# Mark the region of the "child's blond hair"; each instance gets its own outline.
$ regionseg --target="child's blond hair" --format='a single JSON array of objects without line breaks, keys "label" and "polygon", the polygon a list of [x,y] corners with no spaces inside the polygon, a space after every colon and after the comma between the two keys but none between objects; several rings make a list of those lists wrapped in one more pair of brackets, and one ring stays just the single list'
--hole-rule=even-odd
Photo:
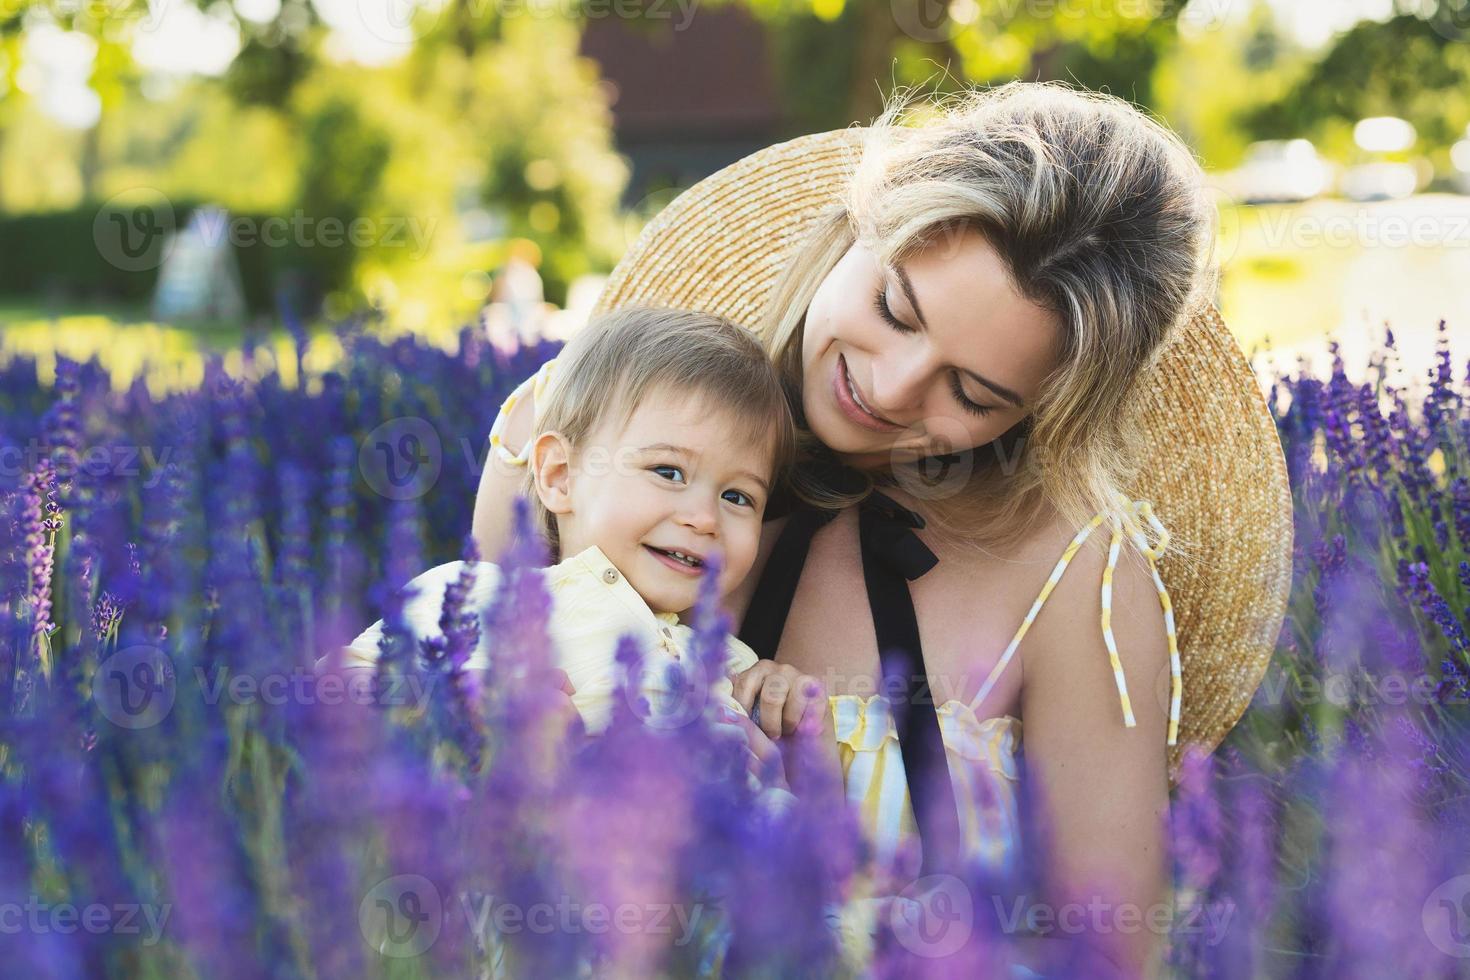
[{"label": "child's blond hair", "polygon": [[[756,334],[723,317],[693,311],[633,306],[596,316],[566,344],[556,361],[548,385],[538,402],[531,440],[547,431],[561,432],[575,451],[610,416],[623,428],[651,391],[672,391],[701,398],[708,410],[722,413],[733,423],[735,436],[749,445],[770,448],[774,489],[783,483],[796,454],[796,432],[790,398]],[[562,559],[556,520],[536,494],[534,464],[531,460],[523,489],[551,548],[553,562]]]}]

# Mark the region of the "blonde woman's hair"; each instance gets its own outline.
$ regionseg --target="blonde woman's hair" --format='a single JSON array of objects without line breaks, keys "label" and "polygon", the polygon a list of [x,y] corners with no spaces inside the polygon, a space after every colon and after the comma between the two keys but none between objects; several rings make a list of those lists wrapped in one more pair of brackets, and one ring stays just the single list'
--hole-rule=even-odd
[{"label": "blonde woman's hair", "polygon": [[[866,133],[858,166],[839,204],[822,216],[775,286],[758,329],[787,386],[800,391],[804,317],[818,286],[855,241],[891,266],[968,228],[980,232],[1003,260],[1017,292],[1055,314],[1061,324],[1057,367],[1045,380],[1026,419],[993,443],[961,455],[970,465],[968,478],[919,496],[927,519],[958,542],[1004,550],[1035,528],[1049,506],[1072,527],[1082,527],[1100,510],[1119,519],[1129,531],[1149,536],[1124,510],[1116,495],[1131,485],[1140,463],[1139,433],[1129,428],[1127,406],[1168,340],[1211,293],[1215,216],[1194,154],[1170,131],[1120,99],[1054,84],[1014,83],[934,100],[911,113],[907,94],[900,94]],[[875,484],[913,489],[926,483],[915,463],[898,462],[869,474]],[[853,501],[809,484],[797,475],[796,490],[808,500],[836,507]],[[810,449],[816,440],[803,426],[801,445]]]},{"label": "blonde woman's hair", "polygon": [[[774,494],[795,459],[796,433],[788,395],[755,333],[727,319],[699,312],[648,307],[626,307],[594,317],[563,347],[542,398],[537,402],[532,441],[542,432],[559,431],[577,451],[598,426],[612,418],[621,430],[651,392],[669,392],[700,398],[707,411],[719,413],[732,424],[732,436],[742,444],[770,451]],[[555,515],[547,510],[535,490],[533,465],[527,465],[523,492],[531,502],[536,524],[544,530],[555,562],[562,557]]]}]

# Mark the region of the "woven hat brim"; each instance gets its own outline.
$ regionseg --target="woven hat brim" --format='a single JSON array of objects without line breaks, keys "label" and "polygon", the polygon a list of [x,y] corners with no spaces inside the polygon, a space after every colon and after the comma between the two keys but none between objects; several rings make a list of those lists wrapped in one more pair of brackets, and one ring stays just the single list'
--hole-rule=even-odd
[{"label": "woven hat brim", "polygon": [[[1265,673],[1283,621],[1291,583],[1292,501],[1280,439],[1260,387],[1241,349],[1214,308],[1200,310],[1171,341],[1145,378],[1133,408],[1145,440],[1147,462],[1130,496],[1148,500],[1180,549],[1167,550],[1158,567],[1171,597],[1180,652],[1183,688],[1178,743],[1168,750],[1169,778],[1177,785],[1184,748],[1192,744],[1212,752],[1246,710]],[[836,203],[859,158],[864,130],[856,127],[805,136],[762,149],[720,170],[682,193],[654,217],[612,272],[593,312],[640,304],[698,309],[753,326],[787,261],[823,211]],[[1152,686],[1166,708],[1170,678],[1167,668]]]}]

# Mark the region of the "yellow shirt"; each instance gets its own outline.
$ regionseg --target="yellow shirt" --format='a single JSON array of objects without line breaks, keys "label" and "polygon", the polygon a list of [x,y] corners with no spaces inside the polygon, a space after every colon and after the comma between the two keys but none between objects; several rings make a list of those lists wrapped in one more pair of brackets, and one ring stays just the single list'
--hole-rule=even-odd
[{"label": "yellow shirt", "polygon": [[[654,612],[598,547],[594,546],[541,571],[552,601],[547,630],[553,646],[555,665],[566,671],[575,691],[572,700],[590,734],[599,734],[610,724],[620,668],[615,659],[618,639],[632,633],[644,657],[637,690],[649,706],[639,711],[653,726],[671,728],[691,720],[712,704],[745,714],[734,698],[729,674],[743,671],[758,661],[754,651],[733,636],[727,637],[725,674],[706,684],[696,675],[690,652],[693,629],[679,622],[676,613]],[[439,622],[446,587],[459,576],[466,563],[457,561],[433,567],[410,582],[417,592],[405,608],[405,622],[417,639],[440,636]],[[381,619],[360,634],[343,652],[346,666],[371,666],[376,662],[383,628]],[[487,609],[501,578],[501,570],[491,562],[476,562],[474,583],[467,599],[467,609]],[[489,639],[483,631],[466,665],[470,668],[486,668],[489,663]],[[682,668],[689,683],[671,684],[670,668]]]}]

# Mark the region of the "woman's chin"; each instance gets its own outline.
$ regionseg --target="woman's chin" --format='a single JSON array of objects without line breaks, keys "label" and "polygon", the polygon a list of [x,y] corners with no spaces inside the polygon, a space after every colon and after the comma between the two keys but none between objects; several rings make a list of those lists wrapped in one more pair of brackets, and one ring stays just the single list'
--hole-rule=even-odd
[{"label": "woman's chin", "polygon": [[830,450],[839,455],[886,453],[886,448],[874,445],[873,434],[860,429],[844,417],[837,406],[824,402],[818,405],[806,404],[804,408],[807,423],[813,434]]}]

